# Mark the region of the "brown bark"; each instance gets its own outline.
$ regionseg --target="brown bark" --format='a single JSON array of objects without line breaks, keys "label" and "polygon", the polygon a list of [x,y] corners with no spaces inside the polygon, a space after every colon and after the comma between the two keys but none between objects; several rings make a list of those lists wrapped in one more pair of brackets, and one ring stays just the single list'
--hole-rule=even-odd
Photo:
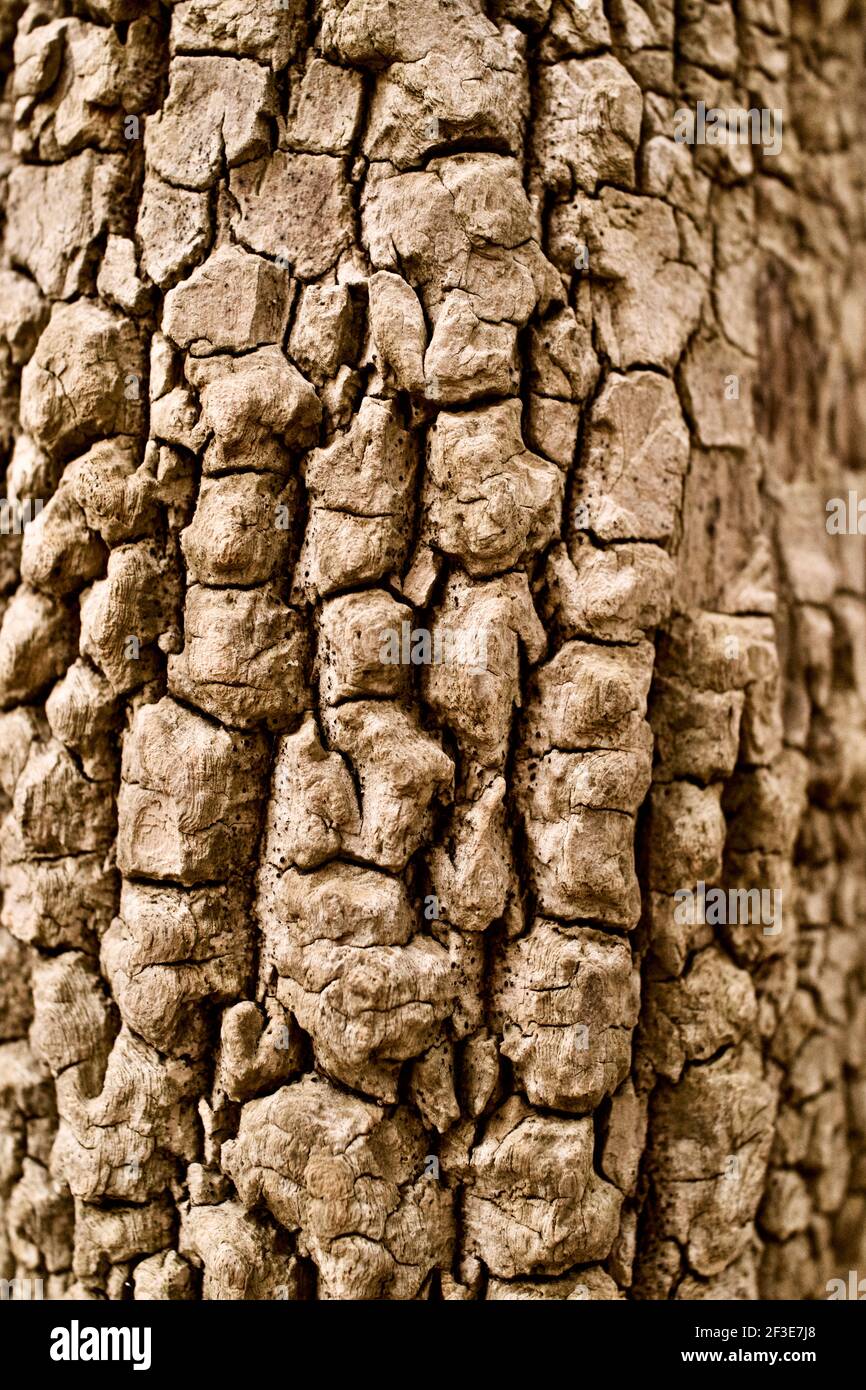
[{"label": "brown bark", "polygon": [[[0,438],[6,465],[0,642],[0,957],[0,1278],[42,1281],[45,1297],[123,1299],[814,1299],[866,1263],[866,551],[856,523],[866,409],[863,6],[859,1],[477,0],[177,0],[0,3],[5,80],[1,109]],[[704,141],[720,109],[743,138]]]}]

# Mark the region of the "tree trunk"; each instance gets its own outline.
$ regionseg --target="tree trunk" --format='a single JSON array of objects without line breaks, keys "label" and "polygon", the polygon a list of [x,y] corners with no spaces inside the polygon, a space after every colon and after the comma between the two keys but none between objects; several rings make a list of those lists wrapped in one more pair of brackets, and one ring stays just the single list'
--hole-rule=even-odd
[{"label": "tree trunk", "polygon": [[1,395],[5,478],[0,651],[2,826],[1,1269],[6,1295],[114,1299],[824,1299],[866,1261],[866,552],[857,524],[866,408],[863,5],[857,0],[388,0],[178,0],[3,0]]}]

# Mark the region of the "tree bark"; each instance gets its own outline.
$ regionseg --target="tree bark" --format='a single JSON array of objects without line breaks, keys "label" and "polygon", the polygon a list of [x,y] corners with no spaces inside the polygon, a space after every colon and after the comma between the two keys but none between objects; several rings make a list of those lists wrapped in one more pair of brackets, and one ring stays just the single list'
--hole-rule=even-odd
[{"label": "tree bark", "polygon": [[1,918],[0,1269],[6,1293],[93,1299],[813,1299],[866,1266],[866,551],[857,524],[866,412],[863,4],[841,0],[491,0],[144,0],[3,0],[0,435],[5,460],[0,647]]}]

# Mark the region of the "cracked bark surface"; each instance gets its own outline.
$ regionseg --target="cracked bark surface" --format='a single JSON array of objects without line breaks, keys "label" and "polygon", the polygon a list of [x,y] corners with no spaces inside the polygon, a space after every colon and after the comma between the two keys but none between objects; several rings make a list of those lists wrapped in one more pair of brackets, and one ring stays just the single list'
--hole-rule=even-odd
[{"label": "cracked bark surface", "polygon": [[[0,1278],[40,1278],[52,1299],[810,1299],[866,1258],[866,547],[826,527],[826,501],[856,489],[866,467],[866,169],[862,0],[750,0],[281,0],[2,0],[0,430],[8,501],[45,503],[22,532],[1,535],[0,591]],[[784,150],[676,143],[674,113],[697,103],[784,111]],[[677,895],[702,883],[734,902],[780,892],[780,920],[685,919]]]}]

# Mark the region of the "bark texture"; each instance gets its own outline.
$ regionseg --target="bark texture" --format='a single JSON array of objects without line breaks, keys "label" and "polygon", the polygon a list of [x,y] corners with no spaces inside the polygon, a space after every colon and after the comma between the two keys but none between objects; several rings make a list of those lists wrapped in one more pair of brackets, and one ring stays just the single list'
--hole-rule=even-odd
[{"label": "bark texture", "polygon": [[[833,0],[252,0],[2,0],[0,426],[8,504],[45,503],[1,538],[0,779],[3,788],[0,1079],[0,1275],[43,1280],[46,1297],[95,1299],[807,1299],[866,1262],[866,555],[863,538],[828,532],[826,502],[856,489],[866,462],[864,7]],[[783,112],[783,148],[677,143],[676,112],[698,104]],[[724,891],[725,911],[681,911],[699,884]],[[780,911],[743,920],[756,889]]]}]

